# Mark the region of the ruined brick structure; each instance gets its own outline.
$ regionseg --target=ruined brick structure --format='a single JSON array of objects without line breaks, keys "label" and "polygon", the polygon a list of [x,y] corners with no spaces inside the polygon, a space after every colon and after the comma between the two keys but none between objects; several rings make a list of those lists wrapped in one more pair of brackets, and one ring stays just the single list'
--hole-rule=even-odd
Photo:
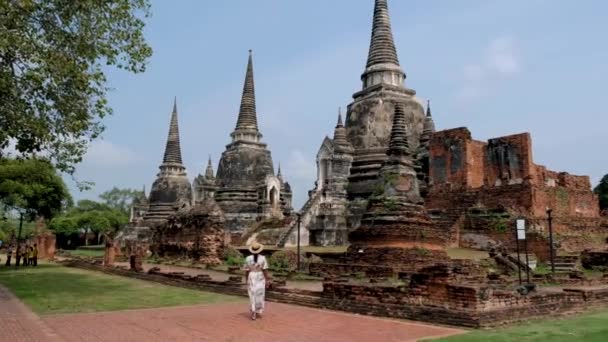
[{"label": "ruined brick structure", "polygon": [[36,244],[38,249],[38,259],[43,260],[54,260],[56,249],[56,237],[53,233],[46,231],[48,232],[43,232],[36,235],[33,239],[32,244]]},{"label": "ruined brick structure", "polygon": [[[452,245],[467,246],[476,235],[484,235],[491,239],[505,242],[512,240],[513,220],[520,216],[527,218],[532,239],[540,239],[547,248],[546,237],[548,233],[547,209],[552,208],[554,230],[560,247],[568,251],[577,251],[593,246],[594,242],[587,239],[594,233],[603,234],[600,225],[599,204],[597,196],[592,192],[589,177],[555,172],[533,162],[530,134],[525,133],[490,139],[486,142],[473,140],[469,131],[464,127],[436,132],[431,138],[429,147],[430,153],[429,181],[430,186],[425,205],[433,214],[437,222],[452,233]],[[539,250],[537,254],[546,255],[547,251]],[[603,239],[598,236],[598,243]]]},{"label": "ruined brick structure", "polygon": [[182,259],[193,260],[198,263],[215,265],[221,263],[221,256],[224,246],[224,216],[222,210],[213,199],[209,198],[198,202],[193,208],[179,211],[168,219],[167,223],[158,227],[154,232],[152,252],[161,257],[170,257]]}]

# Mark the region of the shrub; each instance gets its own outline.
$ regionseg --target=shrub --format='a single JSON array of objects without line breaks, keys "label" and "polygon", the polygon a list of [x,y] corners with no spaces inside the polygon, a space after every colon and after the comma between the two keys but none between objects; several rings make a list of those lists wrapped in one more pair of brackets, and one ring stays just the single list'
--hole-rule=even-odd
[{"label": "shrub", "polygon": [[242,255],[240,256],[228,256],[228,257],[225,261],[225,263],[229,266],[240,266],[244,265],[245,260],[243,256]]},{"label": "shrub", "polygon": [[235,258],[243,258],[243,256],[239,250],[232,246],[227,246],[223,248],[222,255],[222,260],[227,261],[230,257]]},{"label": "shrub", "polygon": [[239,250],[232,246],[227,246],[223,249],[222,254],[222,259],[225,263],[226,264],[230,266],[240,266],[244,264],[244,257]]},{"label": "shrub", "polygon": [[274,270],[278,270],[289,271],[297,269],[297,253],[293,251],[286,250],[284,251],[278,251],[273,254],[268,260],[270,268]]}]

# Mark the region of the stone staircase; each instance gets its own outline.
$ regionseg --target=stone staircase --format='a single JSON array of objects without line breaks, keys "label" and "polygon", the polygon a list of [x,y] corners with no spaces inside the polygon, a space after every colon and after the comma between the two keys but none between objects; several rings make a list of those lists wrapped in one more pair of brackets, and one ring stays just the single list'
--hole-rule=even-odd
[{"label": "stone staircase", "polygon": [[524,271],[528,268],[532,271],[536,270],[537,264],[537,259],[535,255],[530,253],[528,253],[528,263],[526,266],[526,254],[522,253],[518,256],[520,256],[519,262],[517,253],[512,253],[507,256],[508,260],[517,265]]},{"label": "stone staircase", "polygon": [[555,264],[555,272],[566,273],[576,270],[579,259],[579,256],[575,255],[563,255],[561,256],[555,256],[554,260]]},{"label": "stone staircase", "polygon": [[[312,214],[312,209],[320,203],[321,192],[316,192],[309,198],[300,211],[301,215],[301,226],[306,227],[305,222],[309,221]],[[294,231],[297,227],[297,218],[290,223],[288,228],[281,236],[278,241],[277,246],[283,248],[287,242],[290,236]]]}]

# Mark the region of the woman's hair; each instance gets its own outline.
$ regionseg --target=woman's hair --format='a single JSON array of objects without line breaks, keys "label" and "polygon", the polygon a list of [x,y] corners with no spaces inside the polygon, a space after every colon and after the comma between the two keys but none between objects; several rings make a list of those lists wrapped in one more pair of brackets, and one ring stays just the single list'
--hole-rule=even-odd
[{"label": "woman's hair", "polygon": [[253,254],[254,263],[257,263],[258,258],[258,254]]}]

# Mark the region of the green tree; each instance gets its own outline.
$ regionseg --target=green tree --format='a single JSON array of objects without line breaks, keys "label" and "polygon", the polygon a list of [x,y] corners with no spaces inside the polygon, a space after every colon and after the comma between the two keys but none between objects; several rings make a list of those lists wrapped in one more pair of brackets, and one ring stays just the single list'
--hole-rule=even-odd
[{"label": "green tree", "polygon": [[104,233],[114,232],[118,230],[128,223],[128,215],[120,210],[111,207],[106,204],[90,200],[81,200],[73,207],[68,210],[63,214],[53,219],[50,224],[50,228],[57,233],[69,234],[81,232],[85,234],[85,244],[88,244],[88,234],[92,232],[96,235],[97,241],[99,244]]},{"label": "green tree", "polygon": [[606,174],[601,180],[599,184],[595,187],[594,192],[599,196],[600,206],[601,209],[608,209],[608,174]]},{"label": "green tree", "polygon": [[42,159],[0,159],[0,202],[9,209],[18,209],[25,210],[28,220],[33,220],[38,217],[49,219],[58,214],[71,202],[71,197],[65,184],[54,167],[49,161]]},{"label": "green tree", "polygon": [[135,73],[143,72],[152,51],[143,37],[144,18],[150,14],[149,0],[2,0],[0,7],[0,157],[6,157],[5,149],[14,143],[17,152],[22,156],[39,155],[42,151],[61,171],[73,173],[75,164],[81,161],[89,143],[103,131],[102,119],[112,112],[107,100],[106,71],[114,67]]},{"label": "green tree", "polygon": [[132,204],[134,199],[140,197],[144,195],[143,191],[136,190],[132,189],[120,189],[115,187],[110,190],[103,193],[99,196],[105,204],[114,209],[121,211],[127,215],[128,215]]}]

